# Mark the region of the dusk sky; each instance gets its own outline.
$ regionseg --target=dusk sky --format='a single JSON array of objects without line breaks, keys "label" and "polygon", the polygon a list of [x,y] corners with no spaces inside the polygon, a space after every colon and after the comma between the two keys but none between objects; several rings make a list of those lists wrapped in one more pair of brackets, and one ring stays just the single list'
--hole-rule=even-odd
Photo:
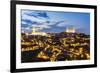
[{"label": "dusk sky", "polygon": [[62,12],[58,11],[60,12],[56,11],[58,12],[54,11],[44,11],[28,10],[21,10],[21,27],[22,31],[26,32],[30,32],[32,31],[32,27],[34,27],[38,28],[38,31],[45,32],[63,32],[67,29],[66,28],[74,27],[75,28],[77,32],[85,33],[86,34],[90,34],[90,14],[88,13],[84,13],[80,12],[82,13],[76,12]]}]

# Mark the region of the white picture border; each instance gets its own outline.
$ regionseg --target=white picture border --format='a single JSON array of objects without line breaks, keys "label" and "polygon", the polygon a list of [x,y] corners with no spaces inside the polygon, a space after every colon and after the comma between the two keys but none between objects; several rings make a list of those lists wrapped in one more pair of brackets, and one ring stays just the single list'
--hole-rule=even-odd
[{"label": "white picture border", "polygon": [[[95,50],[94,45],[94,9],[79,8],[62,7],[58,7],[46,6],[41,6],[37,5],[39,6],[33,5],[18,5],[17,3],[16,8],[16,69],[22,69],[29,68],[33,68],[48,67],[53,67],[62,66],[66,66],[81,65],[87,65],[94,64],[94,48]],[[21,63],[21,16],[20,12],[21,14],[21,9],[40,10],[54,11],[58,11],[71,12],[79,12],[90,13],[90,60],[83,60],[69,61],[52,62],[37,62],[25,63]]]}]

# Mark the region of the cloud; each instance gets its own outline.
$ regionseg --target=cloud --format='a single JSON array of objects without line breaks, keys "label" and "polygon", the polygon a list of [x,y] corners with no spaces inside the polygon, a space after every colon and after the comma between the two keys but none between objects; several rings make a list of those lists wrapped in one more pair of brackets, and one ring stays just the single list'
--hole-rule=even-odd
[{"label": "cloud", "polygon": [[23,10],[21,14],[22,14],[22,18],[21,21],[22,19],[21,23],[23,32],[25,29],[25,31],[30,30],[32,30],[32,27],[36,27],[40,29],[38,30],[47,29],[51,28],[50,24],[51,25],[54,23],[50,21],[49,17],[46,12],[40,11],[35,12],[37,11],[28,11],[30,10],[26,11],[28,10]]},{"label": "cloud", "polygon": [[[42,11],[31,11],[27,10],[29,11],[26,10],[22,11],[22,27],[27,28],[29,28],[31,31],[32,27],[36,27],[40,29],[38,30],[48,29],[48,30],[53,28],[54,27],[66,27],[68,24],[69,23],[65,20],[58,20],[54,21],[56,20],[50,18],[47,14],[46,12]],[[27,30],[29,29],[25,29],[23,30]],[[30,29],[30,27],[31,27],[31,28]]]},{"label": "cloud", "polygon": [[39,18],[35,15],[33,14],[35,13],[28,13],[30,12],[26,13],[28,12],[24,13],[29,16],[31,16],[37,18]]},{"label": "cloud", "polygon": [[27,25],[27,22],[23,21],[21,21],[21,24],[26,25]]},{"label": "cloud", "polygon": [[37,13],[39,17],[48,18],[49,18],[49,17],[46,12],[42,12],[44,11]]},{"label": "cloud", "polygon": [[59,26],[61,24],[65,22],[66,21],[58,21],[53,24]]},{"label": "cloud", "polygon": [[31,24],[29,25],[34,24],[40,24],[38,22],[29,20],[30,19],[22,19],[22,24]]},{"label": "cloud", "polygon": [[40,22],[41,23],[46,21],[46,19],[41,19],[30,16],[29,16],[25,14],[22,15],[22,20],[30,20],[32,22],[36,21],[34,22]]},{"label": "cloud", "polygon": [[49,17],[45,11],[34,11],[30,10],[26,11],[24,10],[23,14],[34,17],[40,19],[49,19]]},{"label": "cloud", "polygon": [[68,26],[68,22],[64,20],[63,21],[59,21],[55,23],[57,27],[64,27]]},{"label": "cloud", "polygon": [[51,28],[51,27],[45,24],[41,25],[37,25],[39,26],[35,25],[32,25],[32,27],[36,27],[44,29],[48,29]]},{"label": "cloud", "polygon": [[29,30],[32,28],[31,27],[21,27],[21,32],[31,32],[33,30]]}]

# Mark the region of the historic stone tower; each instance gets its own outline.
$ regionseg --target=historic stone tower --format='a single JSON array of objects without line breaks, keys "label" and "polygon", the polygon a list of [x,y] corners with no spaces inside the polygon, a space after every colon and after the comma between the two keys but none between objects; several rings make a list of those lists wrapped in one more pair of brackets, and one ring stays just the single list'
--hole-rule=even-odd
[{"label": "historic stone tower", "polygon": [[75,31],[76,33],[75,28],[71,27],[72,28],[66,28],[66,32],[71,33],[75,33]]}]

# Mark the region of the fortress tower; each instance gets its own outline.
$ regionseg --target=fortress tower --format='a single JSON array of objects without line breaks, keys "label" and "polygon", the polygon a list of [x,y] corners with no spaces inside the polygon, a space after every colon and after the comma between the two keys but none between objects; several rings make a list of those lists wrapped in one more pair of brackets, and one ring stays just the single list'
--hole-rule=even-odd
[{"label": "fortress tower", "polygon": [[75,31],[76,33],[75,28],[71,27],[73,28],[66,28],[66,32],[69,33],[75,33]]},{"label": "fortress tower", "polygon": [[33,26],[31,35],[39,35],[44,36],[48,36],[47,33],[43,32],[41,32],[37,31],[41,28],[35,27],[34,28]]}]

